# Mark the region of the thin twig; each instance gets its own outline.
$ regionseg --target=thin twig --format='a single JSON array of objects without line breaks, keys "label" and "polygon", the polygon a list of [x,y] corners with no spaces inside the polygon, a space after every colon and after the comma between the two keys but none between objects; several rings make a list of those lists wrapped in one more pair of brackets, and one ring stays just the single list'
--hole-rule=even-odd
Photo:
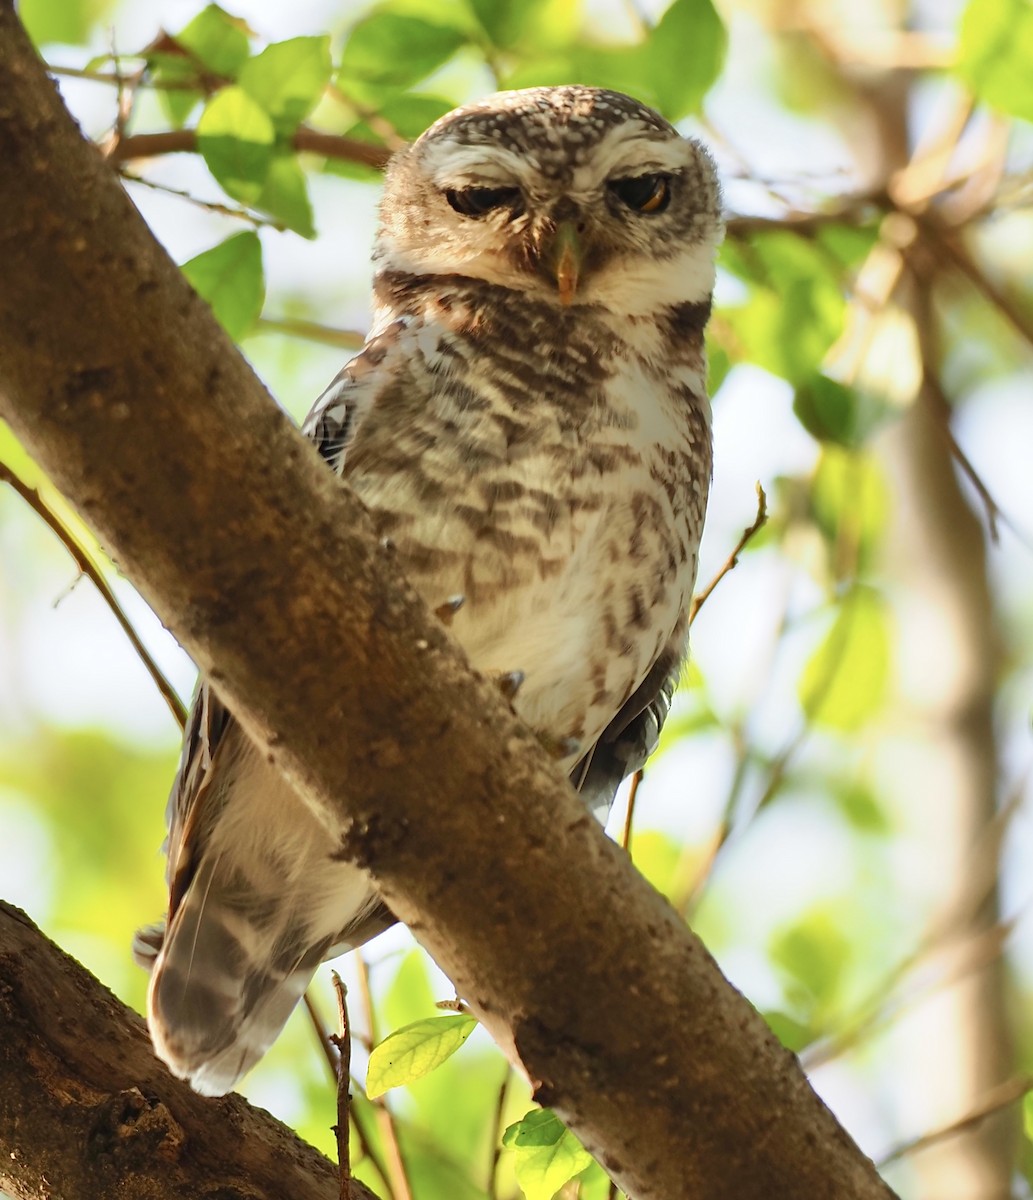
[{"label": "thin twig", "polygon": [[[393,1195],[399,1200],[414,1200],[406,1166],[392,1112],[384,1100],[379,1097],[370,1101],[375,1111],[379,1130],[384,1144],[389,1184]],[[360,991],[367,1025],[371,1040],[375,1043],[377,1039],[377,1026],[368,973],[368,967],[361,953],[355,956],[358,972]]]},{"label": "thin twig", "polygon": [[630,852],[630,841],[638,790],[643,776],[643,770],[640,768],[633,773],[631,778],[627,805],[620,843],[622,847]]},{"label": "thin twig", "polygon": [[161,193],[183,199],[204,211],[245,221],[257,228],[272,228],[282,232],[288,227],[282,222],[264,217],[241,206],[230,205],[217,201],[206,200],[196,196],[186,190],[177,188],[133,173],[124,169],[119,169],[119,176],[126,182],[142,186]]},{"label": "thin twig", "polygon": [[328,1032],[315,1004],[310,987],[303,995],[303,1000],[319,1045],[329,1069],[332,1081],[336,1083],[338,1079],[339,1058],[334,1049],[333,1035]]},{"label": "thin twig", "polygon": [[147,651],[103,575],[91,556],[43,500],[38,491],[28,486],[4,464],[0,462],[0,480],[10,485],[55,533],[75,562],[80,572],[91,580],[117,621],[153,680],[181,729],[186,725],[186,709],[176,692]]},{"label": "thin twig", "polygon": [[915,218],[925,234],[942,249],[960,271],[964,274],[980,293],[1005,319],[1029,347],[1033,348],[1033,321],[1004,293],[985,274],[958,239],[937,220],[928,214],[919,214]]},{"label": "thin twig", "polygon": [[766,493],[758,481],[756,487],[758,502],[756,518],[743,532],[731,554],[717,573],[703,591],[695,596],[690,607],[689,618],[690,627],[704,604],[724,577],[738,565],[739,556],[753,537],[767,521]]},{"label": "thin twig", "polygon": [[333,1127],[338,1149],[340,1200],[350,1200],[351,1188],[351,1170],[349,1140],[350,1132],[350,1081],[351,1041],[346,1002],[346,989],[338,972],[334,970],[331,974],[332,984],[337,998],[340,1033],[329,1035],[338,1052],[337,1075],[337,1124]]},{"label": "thin twig", "polygon": [[498,1091],[497,1100],[493,1116],[490,1141],[491,1155],[489,1166],[486,1200],[498,1200],[498,1165],[500,1160],[502,1147],[501,1139],[505,1108],[513,1070],[507,1061],[504,1077]]},{"label": "thin twig", "polygon": [[991,1089],[969,1113],[953,1122],[896,1147],[877,1164],[880,1170],[893,1163],[974,1128],[987,1118],[1019,1101],[1033,1090],[1033,1079],[1028,1076],[1018,1076]]},{"label": "thin twig", "polygon": [[263,316],[256,322],[255,333],[265,332],[280,333],[322,344],[349,350],[361,349],[365,341],[365,335],[355,331],[338,329],[312,321],[298,318],[275,318]]}]

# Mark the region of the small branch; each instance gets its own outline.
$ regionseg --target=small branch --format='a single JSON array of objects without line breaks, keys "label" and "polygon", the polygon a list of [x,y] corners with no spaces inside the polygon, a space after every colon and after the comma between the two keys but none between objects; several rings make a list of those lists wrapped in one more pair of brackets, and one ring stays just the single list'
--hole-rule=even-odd
[{"label": "small branch", "polygon": [[630,842],[636,802],[638,791],[643,775],[643,770],[639,769],[632,774],[626,811],[620,843],[623,848],[630,851]]},{"label": "small branch", "polygon": [[[303,125],[297,129],[292,139],[293,148],[299,152],[309,152],[329,158],[356,163],[382,170],[392,153],[388,148],[341,135],[327,133]],[[174,153],[192,153],[198,150],[197,130],[183,129],[131,135],[120,140],[109,153],[109,161],[117,164],[136,159],[157,157]]]},{"label": "small branch", "polygon": [[181,729],[186,725],[186,709],[176,692],[147,651],[103,575],[86,550],[43,500],[38,491],[28,486],[4,464],[0,462],[0,480],[12,487],[55,533],[75,562],[80,572],[91,580],[117,621],[153,680]]},{"label": "small branch", "polygon": [[[392,1112],[383,1099],[379,1097],[370,1101],[376,1113],[378,1125],[385,1149],[388,1182],[393,1196],[400,1200],[413,1200],[408,1174]],[[359,953],[356,957],[362,1002],[371,1040],[374,1044],[377,1040],[377,1026],[368,975],[368,967],[363,956]]]},{"label": "small branch", "polygon": [[338,1057],[334,1050],[335,1043],[331,1034],[327,1032],[325,1025],[313,999],[310,987],[303,995],[303,1001],[322,1053],[329,1069],[332,1081],[336,1083],[339,1076],[338,1072],[339,1062]]},{"label": "small branch", "polygon": [[337,1122],[334,1128],[338,1150],[340,1200],[351,1200],[351,1173],[349,1135],[351,1039],[348,1019],[345,987],[338,971],[332,971],[331,976],[333,987],[337,998],[340,1034],[330,1035],[330,1039],[338,1051],[337,1076]]},{"label": "small branch", "polygon": [[962,274],[966,276],[976,289],[1006,320],[1029,347],[1033,349],[1033,320],[993,283],[971,256],[955,235],[942,226],[940,222],[927,214],[920,214],[915,217],[922,230],[947,256]]},{"label": "small branch", "polygon": [[756,518],[743,532],[731,554],[717,573],[703,591],[695,596],[690,607],[689,620],[690,627],[704,604],[724,577],[737,566],[739,557],[749,542],[767,521],[766,493],[758,481],[756,488],[758,502]]},{"label": "small branch", "polygon": [[216,201],[205,200],[195,196],[190,192],[134,174],[124,169],[119,169],[119,175],[126,182],[142,186],[161,193],[182,199],[205,211],[245,221],[257,228],[271,228],[281,231],[287,229],[283,223],[269,219],[240,206],[229,205]]},{"label": "small branch", "polygon": [[262,316],[257,322],[255,332],[266,332],[279,333],[348,350],[360,350],[365,342],[365,335],[354,331],[337,329],[312,321],[296,318],[273,318]]},{"label": "small branch", "polygon": [[972,1129],[989,1117],[1019,1101],[1033,1090],[1033,1077],[1019,1076],[993,1088],[975,1108],[960,1119],[896,1147],[877,1164],[880,1170],[891,1164]]},{"label": "small branch", "polygon": [[486,1200],[499,1200],[498,1185],[498,1166],[501,1155],[504,1112],[513,1071],[511,1066],[507,1063],[505,1073],[499,1089],[493,1119],[490,1142],[491,1152],[489,1167]]}]

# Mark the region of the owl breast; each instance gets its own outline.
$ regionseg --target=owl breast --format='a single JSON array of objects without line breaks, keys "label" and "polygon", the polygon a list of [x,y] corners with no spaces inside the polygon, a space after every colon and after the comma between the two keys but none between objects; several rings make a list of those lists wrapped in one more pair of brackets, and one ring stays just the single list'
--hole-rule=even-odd
[{"label": "owl breast", "polygon": [[696,362],[678,364],[658,351],[655,329],[642,330],[641,346],[580,314],[576,326],[557,327],[554,309],[533,328],[513,317],[458,329],[436,317],[414,324],[404,377],[395,380],[348,455],[347,477],[372,510],[382,536],[391,538],[407,576],[434,609],[455,595],[465,598],[451,628],[475,667],[485,673],[524,673],[515,707],[532,728],[585,745],[592,743],[683,626],[696,572],[696,553],[711,468],[708,411]]}]

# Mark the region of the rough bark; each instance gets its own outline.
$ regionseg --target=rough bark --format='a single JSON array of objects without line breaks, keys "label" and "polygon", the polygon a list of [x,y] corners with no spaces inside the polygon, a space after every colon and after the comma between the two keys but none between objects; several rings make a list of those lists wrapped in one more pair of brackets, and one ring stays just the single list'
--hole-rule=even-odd
[{"label": "rough bark", "polygon": [[884,1198],[892,1195],[811,1089],[793,1057],[779,1045],[752,1007],[724,981],[705,949],[605,836],[490,683],[478,678],[399,576],[388,548],[377,545],[362,505],[330,475],[270,399],[133,209],[106,164],[78,134],[5,1],[0,5],[0,257],[0,410],[221,692],[246,728],[327,821],[328,843],[368,868],[394,911],[410,925],[498,1040],[518,1052],[544,1103],[553,1105],[635,1200]]},{"label": "rough bark", "polygon": [[[153,1056],[144,1023],[84,969],[48,940],[23,913],[0,901],[0,1148],[0,1186],[19,1200],[51,1195],[66,1200],[199,1200],[338,1200],[337,1168],[263,1110],[250,1107],[239,1095],[209,1102],[172,1077]],[[356,1182],[352,1200],[375,1200],[371,1193]]]}]

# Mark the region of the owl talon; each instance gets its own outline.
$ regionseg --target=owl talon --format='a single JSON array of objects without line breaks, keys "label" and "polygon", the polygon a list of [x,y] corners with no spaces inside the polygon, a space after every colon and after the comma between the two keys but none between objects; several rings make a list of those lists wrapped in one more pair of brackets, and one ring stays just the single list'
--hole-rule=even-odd
[{"label": "owl talon", "polygon": [[434,614],[446,627],[451,626],[454,616],[465,603],[465,596],[461,594],[457,594],[450,597],[443,603],[434,609]]},{"label": "owl talon", "polygon": [[558,738],[549,734],[539,733],[535,735],[551,759],[560,760],[580,754],[582,747],[579,739],[572,737],[564,737]]},{"label": "owl talon", "polygon": [[516,670],[496,676],[496,682],[500,692],[505,699],[512,702],[526,678],[524,672]]}]

